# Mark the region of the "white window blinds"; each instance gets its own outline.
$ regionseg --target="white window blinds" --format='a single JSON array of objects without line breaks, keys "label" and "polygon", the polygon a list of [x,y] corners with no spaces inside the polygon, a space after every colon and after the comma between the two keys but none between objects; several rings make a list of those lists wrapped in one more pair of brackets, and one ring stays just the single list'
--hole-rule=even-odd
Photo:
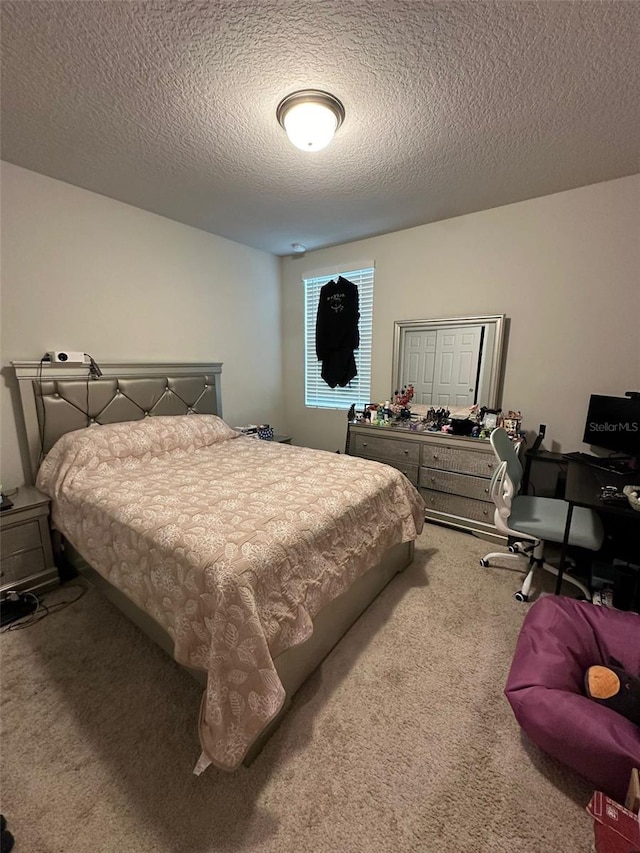
[{"label": "white window blinds", "polygon": [[[360,407],[370,402],[374,267],[370,266],[362,269],[339,270],[303,279],[305,294],[305,406],[310,407],[340,409],[347,409],[354,403]],[[320,291],[324,284],[340,275],[354,283],[358,289],[360,318],[359,322],[360,342],[359,349],[354,353],[358,374],[346,388],[330,388],[321,377],[321,362],[317,359],[315,347],[315,333],[317,313]]]}]

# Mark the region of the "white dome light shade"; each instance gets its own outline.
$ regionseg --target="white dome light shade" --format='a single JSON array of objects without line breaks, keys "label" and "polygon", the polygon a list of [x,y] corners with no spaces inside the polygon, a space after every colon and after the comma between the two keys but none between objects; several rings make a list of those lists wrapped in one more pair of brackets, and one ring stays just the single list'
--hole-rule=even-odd
[{"label": "white dome light shade", "polygon": [[308,102],[295,105],[288,110],[283,119],[285,130],[292,144],[303,151],[318,151],[324,148],[331,142],[337,128],[337,117],[330,108],[319,103]]},{"label": "white dome light shade", "polygon": [[277,108],[277,117],[293,145],[303,151],[314,152],[325,148],[331,141],[344,116],[344,109],[341,103],[330,94],[314,90],[308,90],[294,93],[283,100]]}]

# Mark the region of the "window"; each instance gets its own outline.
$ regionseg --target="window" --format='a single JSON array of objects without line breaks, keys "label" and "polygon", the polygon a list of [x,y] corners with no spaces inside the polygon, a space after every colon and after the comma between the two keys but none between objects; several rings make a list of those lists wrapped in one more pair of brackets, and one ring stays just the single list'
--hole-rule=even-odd
[{"label": "window", "polygon": [[[307,407],[341,409],[348,409],[354,402],[359,408],[370,402],[374,264],[358,269],[328,271],[322,274],[310,274],[303,279],[305,292],[305,403]],[[358,374],[347,387],[331,389],[321,377],[321,363],[317,359],[315,347],[315,329],[320,290],[330,279],[336,279],[340,274],[358,287],[360,318],[359,322],[360,346],[355,355]]]}]

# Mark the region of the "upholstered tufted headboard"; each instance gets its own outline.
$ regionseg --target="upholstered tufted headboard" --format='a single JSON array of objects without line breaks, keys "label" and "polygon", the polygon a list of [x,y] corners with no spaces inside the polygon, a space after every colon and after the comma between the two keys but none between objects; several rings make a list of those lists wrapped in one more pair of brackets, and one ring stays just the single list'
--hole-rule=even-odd
[{"label": "upholstered tufted headboard", "polygon": [[40,460],[64,433],[91,425],[138,420],[148,416],[197,414],[222,414],[220,379],[222,364],[127,364],[101,363],[102,377],[95,379],[89,378],[89,365],[67,366],[36,362],[13,362],[20,392],[26,439],[25,473],[34,481]]}]

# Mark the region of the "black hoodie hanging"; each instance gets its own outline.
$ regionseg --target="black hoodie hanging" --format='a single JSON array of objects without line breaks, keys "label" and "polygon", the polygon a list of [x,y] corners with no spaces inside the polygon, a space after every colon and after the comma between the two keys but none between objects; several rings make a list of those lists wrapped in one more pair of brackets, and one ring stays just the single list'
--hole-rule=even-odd
[{"label": "black hoodie hanging", "polygon": [[357,286],[341,276],[336,281],[332,280],[323,286],[320,292],[316,325],[316,351],[318,360],[322,361],[321,376],[330,388],[346,386],[357,374],[354,352],[359,346],[359,299]]}]

